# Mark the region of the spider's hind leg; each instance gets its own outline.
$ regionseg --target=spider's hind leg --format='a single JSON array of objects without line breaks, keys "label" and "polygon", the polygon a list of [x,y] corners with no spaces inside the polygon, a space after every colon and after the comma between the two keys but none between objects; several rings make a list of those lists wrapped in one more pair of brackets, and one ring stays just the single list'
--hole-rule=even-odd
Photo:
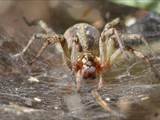
[{"label": "spider's hind leg", "polygon": [[136,50],[129,46],[126,47],[127,51],[129,51],[137,57],[144,60],[146,64],[147,63],[149,65],[155,76],[158,80],[160,80],[160,76],[159,73],[152,63],[148,56],[146,56],[141,52]]},{"label": "spider's hind leg", "polygon": [[149,51],[150,51],[153,56],[154,54],[154,53],[148,42],[142,35],[136,34],[122,34],[121,37],[121,39],[126,40],[124,42],[128,43],[129,45],[133,43],[138,44],[144,43],[144,44]]}]

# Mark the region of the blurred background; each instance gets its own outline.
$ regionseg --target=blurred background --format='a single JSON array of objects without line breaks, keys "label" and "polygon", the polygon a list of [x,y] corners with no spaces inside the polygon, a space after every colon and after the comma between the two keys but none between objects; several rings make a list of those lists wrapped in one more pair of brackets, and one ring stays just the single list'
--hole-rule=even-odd
[{"label": "blurred background", "polygon": [[11,13],[16,10],[23,16],[32,21],[33,20],[42,19],[46,21],[49,24],[56,30],[63,32],[67,28],[72,25],[78,22],[87,22],[94,25],[95,26],[100,29],[102,28],[107,21],[116,17],[120,17],[123,19],[128,19],[132,17],[132,20],[126,22],[127,25],[133,24],[137,18],[143,17],[148,13],[145,11],[150,11],[160,13],[160,1],[156,0],[103,0],[52,0],[2,0],[0,2],[0,15],[2,16],[5,14],[9,11]]}]

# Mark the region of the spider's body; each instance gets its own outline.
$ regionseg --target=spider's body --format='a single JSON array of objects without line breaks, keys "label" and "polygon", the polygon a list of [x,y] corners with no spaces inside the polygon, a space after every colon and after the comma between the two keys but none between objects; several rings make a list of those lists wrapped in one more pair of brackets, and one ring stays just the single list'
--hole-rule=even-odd
[{"label": "spider's body", "polygon": [[[98,76],[99,76],[99,79],[98,88],[101,88],[103,84],[102,81],[102,75],[104,70],[108,70],[116,61],[116,58],[123,53],[125,52],[123,51],[128,51],[132,53],[138,57],[145,59],[148,63],[148,59],[140,52],[135,50],[130,46],[125,47],[122,41],[122,40],[126,39],[130,39],[134,40],[137,39],[141,39],[144,41],[143,37],[136,35],[128,34],[130,35],[118,34],[120,33],[116,30],[116,26],[119,22],[119,19],[114,19],[114,20],[106,24],[100,35],[99,31],[96,28],[86,23],[81,23],[74,25],[66,30],[66,32],[62,35],[57,34],[42,21],[39,22],[39,24],[43,29],[45,33],[42,33],[34,35],[27,45],[23,50],[22,53],[24,53],[31,44],[33,40],[37,38],[44,39],[44,43],[42,47],[39,51],[35,58],[37,58],[41,55],[44,50],[49,44],[60,43],[62,47],[64,52],[64,56],[67,66],[73,71],[74,75],[75,73],[77,90],[80,90],[81,84],[81,80],[84,79],[92,79]],[[31,62],[33,62],[37,59],[33,59],[35,60]]]},{"label": "spider's body", "polygon": [[68,48],[70,52],[70,54],[65,53],[70,60],[72,61],[71,65],[73,72],[77,73],[78,72],[80,73],[83,79],[91,79],[96,78],[96,77],[99,72],[100,68],[101,68],[100,63],[96,57],[98,51],[99,45],[99,40],[100,34],[98,30],[94,27],[86,23],[80,23],[73,26],[66,30],[66,31],[64,34],[65,39],[67,42]]}]

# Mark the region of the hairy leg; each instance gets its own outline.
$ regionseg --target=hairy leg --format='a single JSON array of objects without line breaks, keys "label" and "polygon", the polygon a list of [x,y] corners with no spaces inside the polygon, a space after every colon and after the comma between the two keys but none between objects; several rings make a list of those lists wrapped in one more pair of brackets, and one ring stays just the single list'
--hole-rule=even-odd
[{"label": "hairy leg", "polygon": [[[100,62],[104,68],[109,69],[109,68],[113,63],[113,62],[120,53],[124,51],[124,46],[119,36],[119,35],[114,27],[115,26],[120,22],[118,18],[110,22],[105,25],[104,29],[101,34],[99,42],[100,59]],[[99,80],[98,87],[99,88],[101,88],[103,84],[102,75],[101,73]],[[115,46],[115,42],[117,42],[119,46],[119,48],[114,54]]]},{"label": "hairy leg", "polygon": [[151,62],[149,58],[147,57],[149,56],[145,56],[142,52],[132,49],[134,48],[128,47],[127,48],[128,52],[129,51],[139,58],[144,60],[146,64],[147,63],[151,68],[151,69],[153,72],[155,76],[159,81],[160,79],[159,71],[157,71],[157,70]]},{"label": "hairy leg", "polygon": [[[110,63],[110,58],[114,50],[114,44],[115,42],[113,38],[112,37],[114,34],[114,28],[112,28],[120,22],[120,20],[118,19],[119,18],[115,19],[112,21],[106,24],[102,32],[99,40],[99,44],[100,58],[100,62],[102,66],[107,67],[108,67],[108,66]],[[99,76],[98,90],[99,89],[103,86],[103,75],[102,72]]]},{"label": "hairy leg", "polygon": [[41,40],[42,38],[44,41],[43,45],[42,46],[38,52],[35,57],[32,61],[31,64],[36,61],[37,58],[40,57],[40,56],[47,47],[47,46],[51,44],[60,43],[64,41],[65,40],[62,35],[52,34],[48,35],[42,36]]},{"label": "hairy leg", "polygon": [[14,54],[14,57],[18,57],[23,55],[29,48],[33,42],[34,41],[37,39],[45,37],[45,34],[37,33],[38,34],[34,34],[28,42],[27,44],[19,54],[18,52],[15,56]]},{"label": "hairy leg", "polygon": [[80,90],[82,78],[80,71],[79,70],[76,74],[76,87],[78,93]]},{"label": "hairy leg", "polygon": [[[134,42],[140,43],[142,41],[150,52],[151,52],[153,56],[154,54],[154,53],[147,41],[142,35],[134,34],[122,34],[121,37],[123,40],[132,40]],[[130,41],[125,41],[129,43]],[[131,43],[132,43],[133,42],[131,42]]]}]

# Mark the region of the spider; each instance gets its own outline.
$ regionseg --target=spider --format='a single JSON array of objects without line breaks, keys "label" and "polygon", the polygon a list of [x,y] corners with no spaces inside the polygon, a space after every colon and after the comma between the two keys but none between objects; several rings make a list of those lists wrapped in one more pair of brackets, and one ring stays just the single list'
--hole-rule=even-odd
[{"label": "spider", "polygon": [[39,56],[40,56],[47,46],[51,44],[60,43],[61,46],[63,50],[63,55],[67,65],[71,70],[75,76],[76,80],[76,85],[77,91],[79,91],[81,87],[81,81],[85,79],[93,79],[99,76],[98,89],[102,88],[103,84],[103,77],[104,71],[109,70],[116,61],[116,59],[118,56],[123,54],[126,58],[128,54],[125,54],[125,51],[128,51],[138,57],[142,59],[144,59],[145,62],[150,63],[148,58],[139,51],[138,51],[134,49],[128,44],[123,44],[126,43],[122,41],[129,40],[142,40],[148,47],[148,44],[142,36],[134,34],[121,34],[116,28],[119,23],[121,19],[117,18],[107,23],[101,33],[93,26],[86,23],[79,23],[72,26],[65,31],[64,35],[55,33],[52,29],[48,27],[46,23],[41,20],[38,23],[44,31],[44,33],[42,33],[34,34],[30,40],[29,41],[26,47],[22,50],[21,55],[28,49],[32,42],[36,39],[43,39],[44,43],[31,63],[34,63]]}]

